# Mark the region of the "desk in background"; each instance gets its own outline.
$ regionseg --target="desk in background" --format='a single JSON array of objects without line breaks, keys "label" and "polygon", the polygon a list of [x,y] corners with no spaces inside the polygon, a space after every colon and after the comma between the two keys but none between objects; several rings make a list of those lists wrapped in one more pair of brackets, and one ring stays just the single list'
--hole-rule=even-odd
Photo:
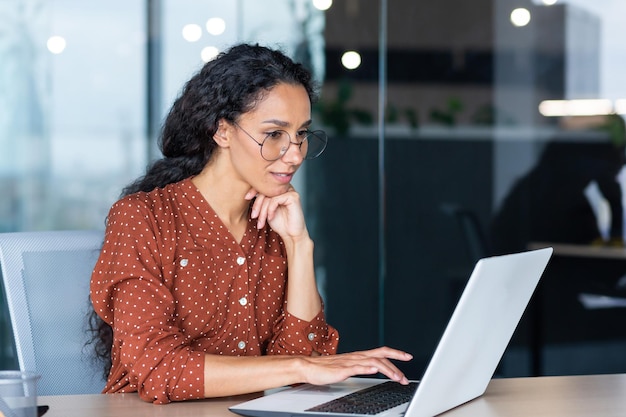
[{"label": "desk in background", "polygon": [[[598,359],[591,373],[624,372],[626,361],[621,360],[613,366],[607,361],[615,361],[615,353],[626,334],[619,324],[624,315],[626,302],[622,294],[626,295],[626,291],[618,291],[614,286],[622,275],[626,274],[626,248],[612,245],[579,244],[548,242],[531,242],[527,249],[553,248],[553,257],[546,270],[547,276],[540,282],[535,299],[529,312],[530,318],[530,331],[531,373],[536,376],[550,374],[573,374],[590,373],[575,366],[573,371],[550,370],[543,350],[550,344],[549,337],[554,338],[557,331],[565,332],[566,336],[562,337],[565,342],[557,340],[554,344],[564,343],[571,348],[575,343],[571,332],[580,332],[582,342],[597,343],[607,343],[605,348],[597,347],[601,349],[609,349],[603,357],[607,360]],[[554,310],[564,301],[570,306],[566,313]],[[610,328],[617,329],[614,338],[607,336]],[[561,319],[555,319],[555,314],[561,314]],[[561,286],[560,290],[555,293],[555,286]],[[594,350],[594,358],[601,358]],[[573,302],[577,307],[572,310]]]},{"label": "desk in background", "polygon": [[[626,247],[591,245],[534,242],[529,245],[529,249],[537,249],[551,246],[554,249],[553,256],[575,257],[579,258],[626,261]],[[590,309],[599,308],[621,308],[626,307],[626,290],[619,295],[606,293],[596,294],[582,294],[579,298],[581,302],[585,307]]]},{"label": "desk in background", "polygon": [[586,258],[615,259],[626,260],[626,248],[613,246],[588,245],[542,242],[533,242],[529,244],[529,249],[536,249],[548,247],[553,247],[554,251],[553,256],[568,256]]},{"label": "desk in background", "polygon": [[[618,417],[626,416],[626,373],[613,375],[599,375],[495,379],[491,381],[484,396],[443,414],[442,417],[525,417],[532,416],[569,417],[587,417],[591,416]],[[232,417],[236,415],[227,410],[229,406],[252,398],[252,395],[219,399],[189,401],[164,405],[155,405],[141,401],[136,394],[101,394],[93,395],[43,396],[37,402],[51,407],[44,417],[99,417],[104,416],[127,417],[204,417]]]}]

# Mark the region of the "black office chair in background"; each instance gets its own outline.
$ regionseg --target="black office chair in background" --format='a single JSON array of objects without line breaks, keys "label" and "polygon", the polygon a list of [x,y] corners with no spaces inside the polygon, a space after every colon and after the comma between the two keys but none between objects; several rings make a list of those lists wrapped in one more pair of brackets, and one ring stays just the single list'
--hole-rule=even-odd
[{"label": "black office chair in background", "polygon": [[450,203],[444,203],[439,206],[441,210],[455,219],[459,226],[461,233],[469,258],[469,262],[473,264],[480,259],[490,255],[490,246],[488,240],[477,215],[472,210]]},{"label": "black office chair in background", "polygon": [[454,233],[452,239],[460,239],[462,242],[461,246],[465,248],[465,254],[461,253],[455,253],[452,255],[453,259],[446,273],[449,284],[450,299],[448,308],[452,312],[477,261],[489,255],[489,244],[478,217],[472,210],[465,208],[453,203],[442,203],[439,207],[442,212],[451,218],[458,227],[452,228],[459,231]]}]

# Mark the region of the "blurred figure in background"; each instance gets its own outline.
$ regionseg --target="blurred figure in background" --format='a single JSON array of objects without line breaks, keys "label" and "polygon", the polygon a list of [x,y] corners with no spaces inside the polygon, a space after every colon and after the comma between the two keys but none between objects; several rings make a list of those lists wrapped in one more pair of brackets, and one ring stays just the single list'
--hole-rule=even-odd
[{"label": "blurred figure in background", "polygon": [[[622,189],[617,177],[626,162],[625,153],[626,137],[624,121],[620,115],[610,115],[602,118],[602,123],[593,128],[608,132],[609,141],[552,141],[547,144],[534,168],[515,184],[494,217],[491,229],[491,242],[495,253],[508,253],[527,249],[530,242],[544,242],[582,244],[600,244],[623,245],[623,212]],[[608,205],[609,213],[594,206],[593,202],[598,200]],[[603,223],[607,230],[599,228]]]}]

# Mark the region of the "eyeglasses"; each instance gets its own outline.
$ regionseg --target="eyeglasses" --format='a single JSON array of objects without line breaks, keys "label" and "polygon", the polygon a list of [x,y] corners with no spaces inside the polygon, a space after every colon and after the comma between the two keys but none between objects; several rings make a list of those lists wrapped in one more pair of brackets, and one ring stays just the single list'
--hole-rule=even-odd
[{"label": "eyeglasses", "polygon": [[280,129],[269,132],[261,142],[258,141],[238,124],[234,122],[235,125],[260,146],[260,152],[262,157],[268,161],[275,161],[281,158],[287,151],[292,144],[298,147],[304,159],[309,160],[316,158],[325,150],[328,139],[326,133],[321,130],[312,131],[306,130],[301,130],[297,132],[297,142],[292,141],[291,137],[287,131]]}]

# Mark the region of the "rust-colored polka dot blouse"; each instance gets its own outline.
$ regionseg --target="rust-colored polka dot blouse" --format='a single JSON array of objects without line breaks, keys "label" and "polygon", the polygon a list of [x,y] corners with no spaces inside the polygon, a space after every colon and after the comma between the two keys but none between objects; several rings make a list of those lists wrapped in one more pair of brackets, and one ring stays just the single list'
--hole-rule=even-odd
[{"label": "rust-colored polka dot blouse", "polygon": [[96,312],[113,327],[112,368],[104,392],[137,392],[144,400],[162,403],[204,397],[204,353],[228,355],[265,355],[286,354],[309,355],[314,351],[324,354],[336,353],[338,338],[336,330],[327,324],[322,311],[309,323],[291,315],[285,309],[287,267],[284,247],[280,236],[267,227],[259,231],[256,227],[256,220],[250,220],[242,241],[239,245],[191,181],[187,179],[147,193],[138,193],[125,197],[113,205],[108,216],[105,240],[91,279],[91,298]]}]

